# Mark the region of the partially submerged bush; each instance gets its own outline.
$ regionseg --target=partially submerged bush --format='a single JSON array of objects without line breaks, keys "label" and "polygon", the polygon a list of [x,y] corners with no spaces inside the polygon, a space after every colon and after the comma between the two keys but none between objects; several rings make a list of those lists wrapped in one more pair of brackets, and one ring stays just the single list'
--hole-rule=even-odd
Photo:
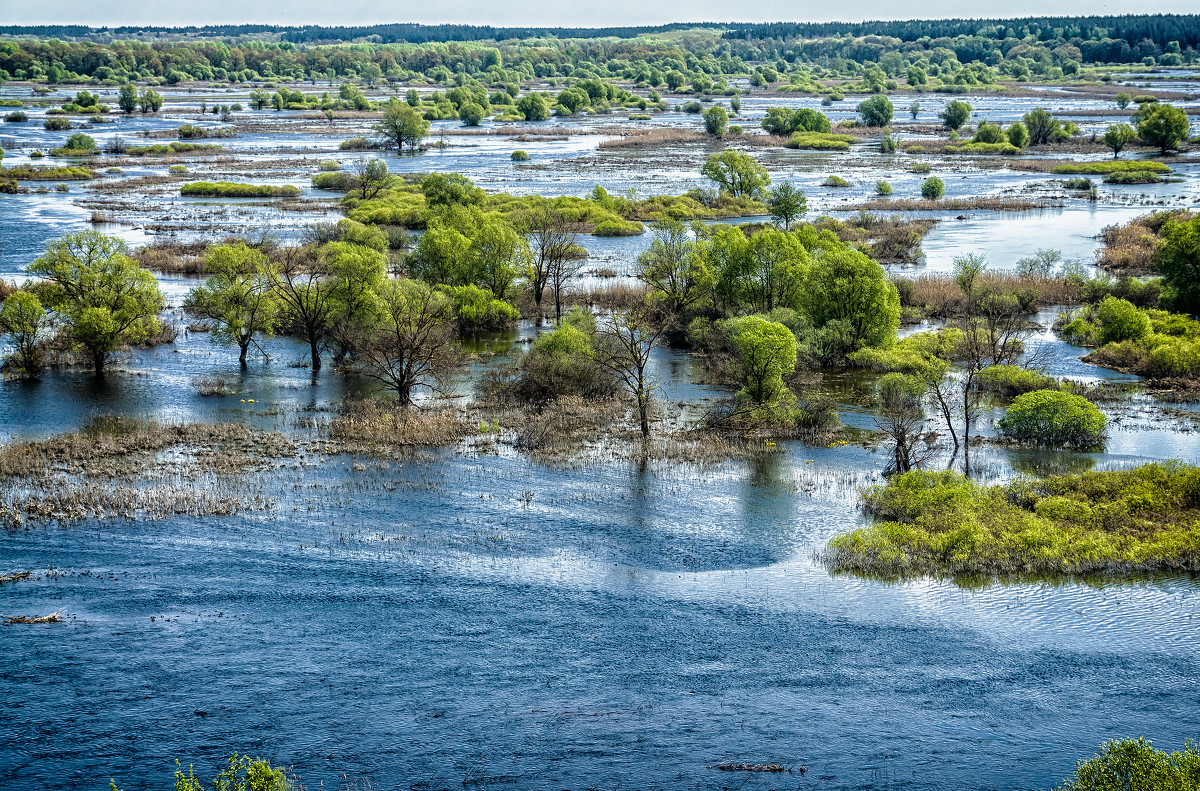
[{"label": "partially submerged bush", "polygon": [[183,185],[181,191],[181,196],[212,197],[297,197],[300,193],[300,189],[293,185],[258,185],[222,181],[220,182],[196,182]]},{"label": "partially submerged bush", "polygon": [[928,200],[937,200],[944,196],[945,192],[945,186],[943,181],[937,177],[930,177],[923,182],[921,189],[922,197]]},{"label": "partially submerged bush", "polygon": [[850,182],[840,176],[834,175],[830,175],[822,182],[822,186],[837,188],[844,188],[850,186]]},{"label": "partially submerged bush", "polygon": [[998,423],[998,427],[1005,435],[1022,442],[1055,447],[1072,446],[1085,448],[1097,446],[1102,440],[1107,421],[1098,408],[1083,397],[1053,390],[1037,390],[1019,395]]}]

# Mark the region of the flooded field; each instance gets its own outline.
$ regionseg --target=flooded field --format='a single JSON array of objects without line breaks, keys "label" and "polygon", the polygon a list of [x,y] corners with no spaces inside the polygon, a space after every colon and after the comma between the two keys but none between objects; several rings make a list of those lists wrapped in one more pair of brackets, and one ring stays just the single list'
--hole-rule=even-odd
[{"label": "flooded field", "polygon": [[[0,574],[30,570],[35,578],[0,586],[0,617],[62,612],[63,623],[0,626],[0,774],[41,789],[100,787],[111,777],[123,791],[161,787],[179,761],[209,772],[236,750],[292,767],[309,790],[366,778],[377,788],[648,789],[1051,789],[1104,739],[1143,735],[1172,750],[1200,734],[1200,582],[1196,578],[886,581],[829,572],[817,556],[832,537],[862,524],[859,491],[884,480],[889,448],[870,440],[836,447],[781,440],[771,453],[690,463],[593,456],[560,463],[472,440],[387,461],[314,449],[247,475],[270,508],[233,515],[12,525],[0,536]],[[236,113],[237,136],[202,141],[224,147],[219,154],[126,164],[62,191],[0,194],[0,279],[21,282],[50,239],[90,227],[138,245],[270,232],[287,243],[317,223],[340,219],[339,195],[310,186],[320,162],[382,157],[392,173],[460,172],[491,193],[587,196],[596,185],[638,198],[710,187],[699,170],[716,143],[683,143],[647,150],[600,149],[636,124],[700,130],[698,115],[671,111],[637,123],[612,114],[465,128],[458,122],[435,121],[423,154],[341,151],[342,139],[369,133],[371,120],[327,120],[302,111]],[[1102,230],[1160,208],[1200,206],[1200,159],[1193,152],[1171,161],[1177,180],[1157,185],[1098,185],[1096,200],[1066,192],[1058,177],[958,155],[881,154],[876,138],[840,154],[752,147],[775,181],[789,180],[807,194],[809,216],[852,218],[885,178],[899,198],[920,196],[920,161],[945,181],[946,197],[1013,196],[1054,202],[1036,211],[924,211],[909,214],[939,221],[923,239],[919,263],[888,266],[890,275],[949,274],[957,257],[979,253],[999,272],[1044,248],[1093,270]],[[173,343],[125,352],[106,379],[61,369],[33,381],[0,380],[0,440],[46,439],[111,415],[174,423],[237,421],[307,439],[342,404],[380,391],[366,380],[307,365],[308,345],[288,336],[263,341],[270,358],[241,367],[236,353],[191,330],[180,306],[198,278],[158,276],[179,336]],[[1098,404],[1112,425],[1102,450],[1047,452],[983,441],[974,461],[983,480],[1200,458],[1200,409],[1156,399],[1140,377],[1081,362],[1089,350],[1063,342],[1051,329],[1062,307],[1041,309],[1026,349],[1050,376],[1118,388],[1124,396]],[[732,395],[693,353],[660,347],[649,362],[667,424],[681,426]],[[165,89],[162,115],[125,117],[87,129],[101,147],[116,136],[136,145],[199,119],[198,102],[247,101],[246,93],[183,92]],[[633,283],[636,259],[652,242],[651,235],[579,239],[589,254],[580,288]],[[480,373],[514,359],[545,327],[529,319],[487,341],[454,385],[454,404],[472,403]],[[820,375],[844,425],[873,430],[872,376],[840,371]],[[43,130],[44,111],[29,107],[29,120],[0,128],[7,168],[28,163],[66,135]],[[181,198],[180,184],[200,179],[298,186],[299,200]],[[855,117],[854,103],[748,95],[735,121],[755,131],[769,106],[812,107],[836,121]],[[1112,102],[1048,91],[1044,106],[1095,133],[1114,120]],[[978,120],[1012,123],[1030,109],[1029,97],[966,95]],[[897,137],[919,141],[948,99],[930,94],[912,121],[898,104]],[[714,768],[723,764],[781,764],[787,773],[731,773]],[[989,404],[974,432],[991,439],[1003,408]],[[200,395],[199,376],[221,376],[228,393]],[[27,88],[7,85],[0,98],[32,98]],[[845,176],[849,188],[821,187],[828,175]],[[927,466],[951,464],[948,451]]]}]

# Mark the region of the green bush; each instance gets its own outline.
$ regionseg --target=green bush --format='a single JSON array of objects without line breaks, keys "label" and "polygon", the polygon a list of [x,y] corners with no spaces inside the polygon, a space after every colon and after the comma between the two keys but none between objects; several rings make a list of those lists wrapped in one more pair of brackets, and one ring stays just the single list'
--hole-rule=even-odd
[{"label": "green bush", "polygon": [[314,188],[338,192],[349,192],[357,186],[358,180],[354,174],[343,171],[325,171],[313,175],[311,182]]},{"label": "green bush", "polygon": [[459,287],[439,287],[450,297],[459,331],[465,333],[505,329],[514,326],[520,317],[518,309],[506,301],[495,298],[490,290],[473,285],[466,285]]},{"label": "green bush", "polygon": [[47,117],[43,125],[46,130],[51,131],[60,131],[72,129],[72,124],[69,119],[60,117]]},{"label": "green bush", "polygon": [[340,170],[340,165],[337,161],[331,160],[325,160],[320,163],[319,168],[320,172],[334,172]]},{"label": "green bush", "polygon": [[28,115],[21,111],[17,111],[6,114],[4,117],[4,122],[24,122],[28,120]]},{"label": "green bush", "polygon": [[880,196],[888,196],[893,194],[893,189],[889,182],[885,180],[879,180],[876,184],[876,194]]},{"label": "green bush", "polygon": [[922,185],[921,190],[922,197],[929,200],[937,200],[944,196],[945,192],[945,186],[943,181],[937,177],[930,177],[925,180]]},{"label": "green bush", "polygon": [[796,132],[790,138],[785,147],[793,149],[839,151],[848,151],[855,138],[848,135],[833,134],[814,132]]},{"label": "green bush", "polygon": [[515,162],[523,162],[529,160],[529,155],[526,151],[522,150],[517,150],[512,152],[511,156],[511,160]]},{"label": "green bush", "polygon": [[850,186],[850,182],[840,176],[834,175],[830,175],[822,182],[822,186],[838,188],[845,188]]},{"label": "green bush", "polygon": [[1054,167],[1051,172],[1055,174],[1106,175],[1113,173],[1133,171],[1144,171],[1162,174],[1166,174],[1172,172],[1170,167],[1162,163],[1144,160],[1104,160],[1091,162],[1064,163]]},{"label": "green bush", "polygon": [[1190,740],[1185,742],[1183,751],[1170,753],[1154,749],[1149,741],[1142,737],[1134,740],[1109,741],[1102,746],[1099,754],[1088,760],[1079,762],[1072,777],[1063,783],[1060,791],[1180,791],[1197,791],[1200,787],[1200,749]]},{"label": "green bush", "polygon": [[1107,174],[1104,178],[1104,183],[1120,185],[1129,185],[1162,183],[1164,180],[1160,175],[1152,171],[1144,170],[1131,170]]},{"label": "green bush", "polygon": [[206,197],[297,197],[301,191],[293,185],[257,185],[220,181],[222,182],[196,182],[183,185],[181,191],[181,196]]},{"label": "green bush", "polygon": [[1047,390],[1058,389],[1058,381],[1038,371],[1027,369],[1014,365],[997,365],[986,367],[977,373],[974,382],[979,391],[996,393],[1003,396],[1015,396],[1037,390]]},{"label": "green bush", "polygon": [[1021,149],[1011,143],[1007,142],[971,142],[956,146],[947,146],[943,149],[946,153],[969,154],[983,154],[1012,155],[1020,153]]},{"label": "green bush", "polygon": [[998,423],[998,428],[1006,435],[1022,442],[1058,447],[1070,445],[1078,447],[1092,447],[1101,443],[1107,420],[1096,406],[1083,397],[1052,390],[1036,390],[1019,395]]},{"label": "green bush", "polygon": [[1146,313],[1127,301],[1109,296],[1104,299],[1097,308],[1096,315],[1101,327],[1098,341],[1103,344],[1125,341],[1142,341],[1151,331],[1151,323]]},{"label": "green bush", "polygon": [[601,237],[617,237],[641,235],[646,230],[642,223],[617,219],[606,219],[596,224],[592,234]]}]

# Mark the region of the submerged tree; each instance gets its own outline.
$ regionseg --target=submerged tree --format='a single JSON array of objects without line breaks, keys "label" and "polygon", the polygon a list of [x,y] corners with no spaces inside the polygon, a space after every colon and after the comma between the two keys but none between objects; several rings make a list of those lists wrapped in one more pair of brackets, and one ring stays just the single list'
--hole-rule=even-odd
[{"label": "submerged tree", "polygon": [[380,382],[396,392],[400,405],[407,408],[411,405],[414,390],[421,387],[442,393],[450,375],[459,367],[461,358],[453,330],[453,311],[449,300],[444,294],[417,280],[388,280],[380,288],[374,320],[364,328],[356,344],[356,369],[364,375]]},{"label": "submerged tree", "polygon": [[806,197],[803,191],[795,188],[790,182],[784,181],[770,191],[768,200],[771,216],[777,225],[781,225],[785,231],[790,229],[792,223],[802,218],[807,212],[807,204]]},{"label": "submerged tree", "polygon": [[917,445],[920,439],[925,422],[924,402],[927,391],[927,384],[921,377],[898,373],[888,373],[879,380],[880,412],[875,420],[878,428],[888,434],[894,442],[892,467],[894,472],[904,473],[920,462]]},{"label": "submerged tree", "polygon": [[638,304],[626,311],[614,313],[606,325],[599,328],[596,358],[599,362],[618,376],[635,400],[641,433],[644,441],[650,438],[649,413],[655,382],[648,372],[651,354],[660,337],[663,327],[650,319],[650,307],[646,304]]},{"label": "submerged tree", "polygon": [[312,372],[318,372],[321,367],[321,351],[327,337],[330,316],[334,306],[334,292],[329,278],[328,260],[311,248],[289,248],[283,249],[271,271],[273,291],[279,302],[281,319],[301,336],[309,344]]},{"label": "submerged tree", "polygon": [[[567,283],[564,277],[572,265],[578,271],[576,239],[581,230],[578,224],[568,220],[560,213],[547,206],[540,206],[533,211],[525,218],[525,233],[531,253],[530,282],[537,311],[540,317],[545,288],[553,282]],[[561,318],[561,291],[555,290],[556,308],[556,319]]]},{"label": "submerged tree", "polygon": [[47,328],[49,317],[44,307],[35,295],[27,291],[18,290],[6,297],[0,304],[0,335],[8,335],[12,350],[4,367],[22,377],[36,377],[43,367],[42,338]]},{"label": "submerged tree", "polygon": [[385,109],[383,118],[374,126],[375,131],[387,140],[401,152],[407,146],[411,154],[429,132],[430,124],[417,110],[405,103],[393,101]]},{"label": "submerged tree", "polygon": [[128,255],[124,242],[92,230],[67,235],[49,243],[44,255],[30,264],[28,271],[49,281],[42,293],[46,303],[65,323],[72,339],[86,350],[98,375],[103,375],[109,355],[124,344],[143,342],[162,329],[157,317],[165,302],[154,276],[139,267]]},{"label": "submerged tree", "polygon": [[274,334],[279,317],[279,304],[272,287],[272,263],[261,251],[239,244],[234,246],[220,245],[210,250],[206,265],[212,274],[203,285],[192,289],[184,303],[184,309],[195,315],[214,322],[213,341],[238,346],[240,366],[246,367],[250,346],[255,347],[265,357],[269,357],[255,338]]},{"label": "submerged tree", "polygon": [[649,247],[637,257],[637,277],[651,287],[667,311],[673,316],[678,315],[701,299],[711,289],[713,282],[712,272],[705,258],[698,252],[696,242],[690,237],[688,227],[678,220],[669,219],[656,222],[652,225],[654,237]]},{"label": "submerged tree", "polygon": [[715,182],[722,192],[726,192],[735,197],[761,198],[771,181],[766,169],[750,155],[732,149],[728,149],[719,153],[709,156],[701,170],[701,175]]}]

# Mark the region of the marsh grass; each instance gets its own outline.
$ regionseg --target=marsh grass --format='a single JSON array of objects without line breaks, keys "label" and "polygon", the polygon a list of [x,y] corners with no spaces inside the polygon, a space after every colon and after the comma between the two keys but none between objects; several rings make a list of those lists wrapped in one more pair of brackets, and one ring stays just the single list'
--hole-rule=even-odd
[{"label": "marsh grass", "polygon": [[1019,212],[1061,207],[1064,201],[1057,199],[1034,199],[999,196],[978,196],[966,198],[943,198],[936,201],[910,198],[888,199],[874,199],[847,207],[847,210],[893,211],[996,211]]},{"label": "marsh grass", "polygon": [[1192,212],[1183,210],[1153,212],[1123,225],[1106,226],[1102,231],[1103,248],[1099,251],[1096,264],[1100,268],[1118,275],[1139,276],[1156,273],[1151,259],[1159,240],[1158,234],[1163,225],[1170,220],[1185,222],[1192,218]]},{"label": "marsh grass", "polygon": [[390,401],[366,401],[344,404],[341,413],[328,422],[322,429],[330,443],[325,449],[333,453],[356,454],[387,458],[402,457],[412,448],[456,445],[474,430],[474,425],[468,417],[456,410],[443,408],[431,409],[403,408]]},{"label": "marsh grass", "polygon": [[624,136],[615,140],[602,141],[599,145],[599,150],[629,150],[652,149],[687,143],[712,143],[714,138],[701,131],[688,129],[666,128],[636,129],[626,130]]},{"label": "marsh grass", "polygon": [[[961,313],[964,298],[961,290],[950,274],[928,274],[894,279],[900,294],[902,307],[913,309],[925,318],[947,318]],[[1046,278],[1028,277],[1009,272],[985,271],[979,278],[979,285],[1001,295],[1025,294],[1034,298],[1028,303],[1031,310],[1041,306],[1078,304],[1083,298],[1083,288],[1079,283],[1062,278]]]},{"label": "marsh grass", "polygon": [[1061,575],[1103,574],[1117,576],[1161,572],[1200,572],[1200,468],[1175,461],[1119,470],[1095,471],[1037,479],[1022,479],[1004,486],[988,486],[951,471],[906,473],[863,493],[863,507],[873,524],[833,538],[819,557],[830,569],[899,578],[923,576],[1056,574]]}]

